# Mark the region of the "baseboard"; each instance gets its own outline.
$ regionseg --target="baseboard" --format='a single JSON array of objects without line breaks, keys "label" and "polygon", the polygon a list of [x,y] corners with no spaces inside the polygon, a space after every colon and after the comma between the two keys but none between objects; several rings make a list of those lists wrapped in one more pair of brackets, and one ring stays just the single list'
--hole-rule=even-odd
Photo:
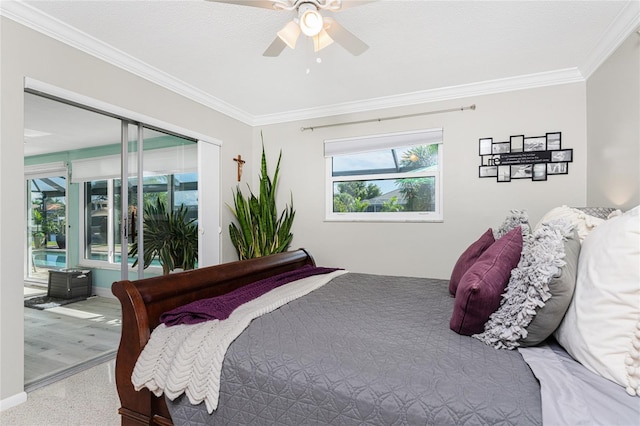
[{"label": "baseboard", "polygon": [[11,397],[0,400],[0,412],[5,410],[19,405],[27,401],[27,392],[22,392]]},{"label": "baseboard", "polygon": [[115,349],[71,367],[60,371],[50,376],[29,383],[25,383],[24,387],[26,392],[30,392],[46,386],[69,377],[73,375],[98,365],[115,359],[117,350]]},{"label": "baseboard", "polygon": [[107,288],[94,286],[93,289],[93,293],[97,296],[115,299],[116,298],[111,291],[111,288]]}]

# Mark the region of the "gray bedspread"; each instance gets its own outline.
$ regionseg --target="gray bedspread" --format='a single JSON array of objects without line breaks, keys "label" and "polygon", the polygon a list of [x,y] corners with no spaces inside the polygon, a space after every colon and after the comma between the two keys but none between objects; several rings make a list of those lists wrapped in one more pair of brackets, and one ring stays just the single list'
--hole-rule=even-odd
[{"label": "gray bedspread", "polygon": [[448,281],[350,273],[339,277],[317,290],[253,321],[229,348],[223,365],[218,409],[210,416],[203,405],[192,406],[184,396],[168,403],[174,424],[203,425],[431,425],[489,425],[541,424],[540,387],[530,369],[517,351],[496,350],[471,337],[458,335],[448,328],[454,299],[448,295]]}]

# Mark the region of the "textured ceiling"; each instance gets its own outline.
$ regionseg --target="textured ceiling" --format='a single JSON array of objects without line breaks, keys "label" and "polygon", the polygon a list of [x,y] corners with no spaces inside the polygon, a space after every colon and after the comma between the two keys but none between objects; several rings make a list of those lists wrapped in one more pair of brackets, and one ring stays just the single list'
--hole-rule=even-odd
[{"label": "textured ceiling", "polygon": [[300,39],[295,50],[287,48],[276,58],[263,57],[262,53],[275,37],[275,33],[292,18],[292,13],[207,1],[26,1],[28,5],[140,61],[193,91],[236,109],[253,118],[325,110],[379,100],[391,100],[397,97],[490,81],[571,70],[578,76],[584,75],[594,53],[624,14],[638,13],[638,1],[377,1],[335,13],[326,12],[371,47],[363,54],[355,58],[336,43],[314,55],[307,39]]}]

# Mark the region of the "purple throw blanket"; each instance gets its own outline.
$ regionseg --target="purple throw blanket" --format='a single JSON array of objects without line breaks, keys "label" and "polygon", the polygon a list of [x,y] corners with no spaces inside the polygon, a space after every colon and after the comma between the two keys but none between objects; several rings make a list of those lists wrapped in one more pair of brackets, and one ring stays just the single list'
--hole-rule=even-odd
[{"label": "purple throw blanket", "polygon": [[310,276],[330,273],[340,269],[336,268],[315,267],[306,265],[301,268],[254,282],[223,295],[193,302],[164,313],[160,317],[160,321],[167,326],[172,326],[182,324],[195,324],[214,319],[223,320],[229,317],[236,308],[284,284]]}]

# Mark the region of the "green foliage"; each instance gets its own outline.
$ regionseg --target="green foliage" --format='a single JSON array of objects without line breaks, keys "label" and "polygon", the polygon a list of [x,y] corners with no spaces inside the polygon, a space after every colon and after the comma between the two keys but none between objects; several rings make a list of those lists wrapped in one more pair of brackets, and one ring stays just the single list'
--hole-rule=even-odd
[{"label": "green foliage", "polygon": [[[194,269],[198,255],[198,234],[195,219],[187,220],[188,209],[182,204],[177,210],[168,211],[166,203],[159,198],[154,202],[145,203],[143,218],[144,267],[146,270],[156,256],[162,266],[164,275],[177,268],[181,268],[185,270]],[[134,267],[138,264],[138,242],[136,238],[129,251],[129,256],[136,256]]]},{"label": "green foliage", "polygon": [[434,184],[434,179],[430,177],[426,177],[424,178],[418,178],[398,179],[396,182],[400,189],[400,192],[406,201],[405,208],[406,211],[433,211],[435,204],[432,196]]},{"label": "green foliage", "polygon": [[245,199],[239,187],[236,187],[234,199],[234,207],[229,206],[238,223],[230,223],[229,230],[231,240],[241,260],[287,251],[293,237],[291,229],[295,215],[292,196],[290,205],[286,205],[279,217],[276,205],[276,193],[282,152],[280,151],[273,179],[269,178],[265,152],[263,143],[261,164],[260,185],[260,190],[257,197],[249,188],[250,195]]},{"label": "green foliage", "polygon": [[333,212],[362,212],[366,211],[370,204],[369,200],[378,196],[381,195],[381,189],[376,185],[372,183],[367,183],[363,181],[352,181],[348,182],[342,182],[338,184],[338,193],[334,195],[333,204]]},{"label": "green foliage", "polygon": [[[411,178],[407,179],[398,179],[396,182],[406,202],[404,209],[407,211],[433,211],[435,207],[435,200],[433,200],[434,182],[433,178]],[[438,164],[438,144],[416,146],[411,148],[403,155],[400,161],[400,165],[405,168],[416,169],[433,166]]]},{"label": "green foliage", "polygon": [[40,230],[40,226],[42,226],[44,221],[44,217],[42,213],[39,209],[32,209],[32,213],[33,221],[36,226],[36,230],[38,231]]},{"label": "green foliage", "polygon": [[414,169],[415,168],[422,168],[437,165],[438,159],[438,144],[431,144],[429,145],[420,145],[411,148],[405,152],[400,160],[400,164],[402,167]]},{"label": "green foliage", "polygon": [[398,212],[403,210],[404,208],[402,205],[398,204],[398,199],[396,196],[392,196],[388,201],[383,202],[381,209],[382,212]]},{"label": "green foliage", "polygon": [[46,234],[50,235],[54,235],[60,233],[62,228],[60,223],[54,220],[48,219],[42,222],[42,231]]},{"label": "green foliage", "polygon": [[372,183],[367,184],[363,181],[351,181],[349,182],[342,182],[338,184],[338,191],[341,193],[345,193],[351,195],[354,199],[367,200],[381,195],[381,191],[378,186]]},{"label": "green foliage", "polygon": [[368,200],[361,200],[358,196],[357,198],[352,195],[348,193],[342,192],[334,195],[334,212],[365,212],[370,204]]}]

